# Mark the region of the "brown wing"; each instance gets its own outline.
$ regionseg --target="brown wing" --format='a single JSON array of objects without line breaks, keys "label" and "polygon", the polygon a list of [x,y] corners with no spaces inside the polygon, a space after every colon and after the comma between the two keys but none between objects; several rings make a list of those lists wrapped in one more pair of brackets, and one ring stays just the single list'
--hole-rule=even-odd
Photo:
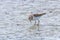
[{"label": "brown wing", "polygon": [[40,14],[34,14],[34,16],[37,16],[35,17],[45,15],[47,13],[44,13]]}]

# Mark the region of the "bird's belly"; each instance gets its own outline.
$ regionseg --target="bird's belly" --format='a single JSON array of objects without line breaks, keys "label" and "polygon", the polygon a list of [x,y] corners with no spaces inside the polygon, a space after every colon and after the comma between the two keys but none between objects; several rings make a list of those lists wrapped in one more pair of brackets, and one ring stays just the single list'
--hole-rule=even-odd
[{"label": "bird's belly", "polygon": [[34,17],[33,19],[35,20],[39,20],[40,17]]}]

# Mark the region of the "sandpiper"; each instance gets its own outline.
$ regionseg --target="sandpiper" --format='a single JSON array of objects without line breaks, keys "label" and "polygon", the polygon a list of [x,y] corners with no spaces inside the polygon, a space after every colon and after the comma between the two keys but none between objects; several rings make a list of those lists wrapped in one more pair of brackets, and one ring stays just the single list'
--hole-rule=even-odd
[{"label": "sandpiper", "polygon": [[[31,23],[32,20],[36,20],[35,21],[34,25],[36,25],[36,22],[38,26],[40,22],[39,18],[47,13],[35,14],[33,14],[31,13],[28,18]],[[37,22],[38,20],[38,24]]]}]

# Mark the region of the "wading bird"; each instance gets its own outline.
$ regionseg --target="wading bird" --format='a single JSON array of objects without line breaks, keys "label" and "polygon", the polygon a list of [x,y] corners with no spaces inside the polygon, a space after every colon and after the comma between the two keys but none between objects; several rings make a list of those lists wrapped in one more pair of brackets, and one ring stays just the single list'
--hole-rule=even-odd
[{"label": "wading bird", "polygon": [[[35,24],[39,25],[40,21],[39,18],[47,13],[35,14],[33,14],[31,13],[28,18],[30,22],[33,20],[35,21],[34,25],[37,25]],[[37,22],[38,22],[38,23],[37,24]]]}]

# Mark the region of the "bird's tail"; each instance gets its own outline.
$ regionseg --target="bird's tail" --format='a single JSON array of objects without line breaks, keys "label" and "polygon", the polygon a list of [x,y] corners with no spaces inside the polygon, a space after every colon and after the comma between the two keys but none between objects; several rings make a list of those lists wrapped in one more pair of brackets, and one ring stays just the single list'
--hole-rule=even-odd
[{"label": "bird's tail", "polygon": [[38,14],[41,16],[45,15],[47,13],[41,13],[43,14]]}]

